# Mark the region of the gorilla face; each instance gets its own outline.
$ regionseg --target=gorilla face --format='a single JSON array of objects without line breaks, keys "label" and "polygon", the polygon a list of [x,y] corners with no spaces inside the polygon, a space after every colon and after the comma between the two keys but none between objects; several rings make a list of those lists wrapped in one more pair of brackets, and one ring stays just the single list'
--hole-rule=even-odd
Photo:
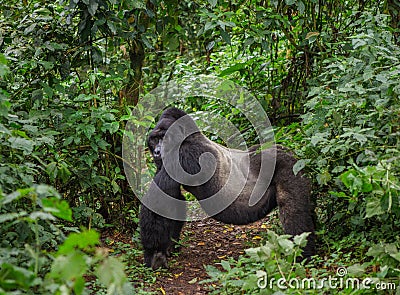
[{"label": "gorilla face", "polygon": [[149,140],[148,145],[153,158],[155,162],[162,161],[163,153],[163,142],[162,138],[154,137],[150,139]]},{"label": "gorilla face", "polygon": [[173,112],[168,113],[164,112],[159,121],[149,135],[147,144],[157,167],[159,171],[162,167],[163,147],[163,140],[166,133],[168,129],[175,121],[181,117],[186,115],[186,113],[176,108],[172,108]]}]

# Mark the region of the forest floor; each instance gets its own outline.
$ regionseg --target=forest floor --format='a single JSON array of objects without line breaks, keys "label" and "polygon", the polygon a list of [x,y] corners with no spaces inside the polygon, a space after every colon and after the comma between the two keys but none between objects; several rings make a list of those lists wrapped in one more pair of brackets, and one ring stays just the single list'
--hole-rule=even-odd
[{"label": "forest floor", "polygon": [[[158,270],[153,272],[143,267],[143,256],[134,254],[133,260],[129,252],[137,247],[132,241],[132,236],[124,234],[123,232],[105,231],[102,235],[103,245],[108,248],[110,252],[117,256],[121,255],[129,256],[127,264],[135,269],[129,275],[138,289],[154,294],[169,295],[198,295],[209,294],[212,287],[212,283],[201,283],[202,281],[210,278],[206,271],[205,266],[212,265],[220,269],[222,269],[218,263],[222,260],[227,260],[232,257],[236,259],[246,251],[244,250],[259,245],[261,239],[262,233],[276,224],[273,220],[278,220],[276,216],[272,213],[267,217],[257,222],[247,225],[238,226],[224,224],[209,218],[199,221],[186,223],[182,231],[180,243],[181,245],[179,252],[169,259],[169,270]],[[92,287],[93,294],[97,294],[96,287]],[[144,272],[137,274],[141,267]],[[120,250],[120,245],[124,245]],[[141,286],[136,285],[141,282]]]},{"label": "forest floor", "polygon": [[196,222],[191,222],[186,224],[183,230],[183,244],[178,255],[169,260],[169,270],[157,276],[157,280],[155,284],[149,287],[149,291],[155,291],[157,294],[190,295],[208,294],[210,285],[206,283],[198,283],[209,278],[205,269],[205,265],[213,265],[219,267],[216,263],[222,260],[226,260],[230,257],[237,258],[242,254],[244,254],[244,250],[251,247],[261,239],[259,235],[261,231],[265,231],[269,226],[265,224],[267,218],[249,225],[241,226],[223,224],[212,219],[208,219]]}]

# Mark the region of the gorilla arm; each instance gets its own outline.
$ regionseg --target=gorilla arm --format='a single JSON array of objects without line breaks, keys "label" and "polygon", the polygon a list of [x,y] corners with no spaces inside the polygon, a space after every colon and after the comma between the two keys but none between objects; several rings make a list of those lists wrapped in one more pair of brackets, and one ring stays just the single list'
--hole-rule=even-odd
[{"label": "gorilla arm", "polygon": [[144,249],[144,257],[145,265],[154,269],[161,267],[167,267],[167,257],[173,249],[174,242],[179,240],[180,233],[184,223],[184,219],[186,208],[184,203],[179,203],[182,205],[166,208],[175,212],[163,212],[164,214],[173,215],[177,215],[181,220],[170,219],[160,215],[145,207],[150,204],[153,209],[158,207],[165,208],[165,198],[164,193],[171,197],[180,200],[184,200],[180,190],[180,184],[169,178],[167,173],[161,169],[155,176],[148,192],[143,198],[140,213],[140,220],[139,224],[142,244]]}]

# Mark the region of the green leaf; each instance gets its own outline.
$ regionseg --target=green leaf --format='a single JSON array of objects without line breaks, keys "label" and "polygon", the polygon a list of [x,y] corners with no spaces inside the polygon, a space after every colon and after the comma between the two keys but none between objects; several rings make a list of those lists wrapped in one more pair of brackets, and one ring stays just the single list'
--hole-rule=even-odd
[{"label": "green leaf", "polygon": [[0,53],[0,64],[2,64],[6,65],[7,63],[7,58],[3,55],[5,54]]},{"label": "green leaf", "polygon": [[293,240],[296,245],[303,247],[307,244],[307,238],[310,234],[309,232],[305,232],[299,235],[294,236]]},{"label": "green leaf", "polygon": [[52,181],[54,181],[56,179],[58,171],[57,164],[56,162],[52,162],[47,165],[45,170],[46,172],[49,176]]},{"label": "green leaf", "polygon": [[257,256],[259,260],[265,261],[266,259],[270,259],[272,255],[275,248],[274,245],[268,242],[266,243],[260,247],[259,248],[258,253],[257,251]]},{"label": "green leaf", "polygon": [[73,285],[74,287],[74,293],[77,294],[83,294],[83,290],[85,289],[85,284],[86,282],[84,278],[83,277],[84,274],[82,274],[82,275],[74,279]]},{"label": "green leaf", "polygon": [[216,25],[216,23],[212,22],[206,22],[204,26],[204,32],[208,32],[206,31],[213,29]]},{"label": "green leaf", "polygon": [[369,198],[367,199],[366,212],[365,218],[369,218],[376,215],[381,215],[385,213],[381,205],[381,202],[379,198],[375,197],[371,198]]},{"label": "green leaf", "polygon": [[224,270],[229,271],[231,270],[231,267],[229,262],[224,260],[223,259],[220,263]]},{"label": "green leaf", "polygon": [[222,71],[219,76],[221,77],[232,74],[233,73],[237,71],[239,71],[245,68],[246,64],[247,63],[238,63]]},{"label": "green leaf", "polygon": [[84,254],[77,251],[72,252],[65,255],[60,255],[54,260],[50,274],[50,277],[55,278],[68,282],[72,282],[86,273],[88,267],[87,267],[85,258]]},{"label": "green leaf", "polygon": [[368,250],[366,254],[366,255],[375,257],[379,257],[380,255],[385,254],[385,250],[384,246],[378,244],[371,246]]},{"label": "green leaf", "polygon": [[141,39],[145,45],[148,49],[153,49],[153,45],[151,44],[149,40],[145,35],[141,35]]},{"label": "green leaf", "polygon": [[365,272],[365,266],[361,265],[358,263],[351,265],[347,267],[347,272],[350,276],[355,277],[361,277]]},{"label": "green leaf", "polygon": [[291,241],[287,239],[282,238],[278,238],[278,242],[280,246],[285,252],[290,252],[294,247],[294,243]]},{"label": "green leaf", "polygon": [[354,195],[358,195],[358,193],[363,192],[371,192],[373,188],[373,186],[369,179],[362,174],[353,169],[351,169],[340,175],[340,178],[343,183]]},{"label": "green leaf", "polygon": [[302,2],[304,1],[299,0],[297,3],[297,7],[300,14],[304,14],[305,10],[305,8],[306,8],[304,3]]},{"label": "green leaf", "polygon": [[0,214],[0,223],[6,222],[9,221],[23,217],[27,216],[27,212],[23,211],[19,211],[21,212],[15,213],[16,212],[10,213]]},{"label": "green leaf", "polygon": [[118,131],[120,126],[119,123],[120,122],[112,122],[111,124],[111,128],[109,130],[110,133],[112,134]]},{"label": "green leaf", "polygon": [[361,187],[361,191],[364,193],[371,192],[373,190],[373,186],[372,183],[369,182],[369,179],[363,178],[363,182]]},{"label": "green leaf", "polygon": [[67,146],[71,144],[74,140],[74,137],[72,136],[70,136],[66,138],[63,144],[63,146]]},{"label": "green leaf", "polygon": [[251,46],[255,41],[256,40],[252,37],[250,37],[246,39],[243,46],[245,47],[243,48],[247,48]]},{"label": "green leaf", "polygon": [[220,34],[223,40],[229,45],[231,45],[231,38],[230,36],[224,29],[220,28]]},{"label": "green leaf", "polygon": [[[54,67],[54,63],[53,62],[43,61],[38,61],[38,64],[42,65],[46,71],[47,70],[52,69]],[[40,84],[44,87],[46,87],[43,85],[47,85],[47,89],[48,88],[52,89],[45,83],[41,82]],[[45,90],[46,92],[46,89]]]},{"label": "green leaf", "polygon": [[121,191],[120,187],[113,179],[111,183],[113,193],[115,194],[120,191]]},{"label": "green leaf", "polygon": [[88,10],[91,16],[94,16],[95,15],[98,8],[98,0],[89,0]]},{"label": "green leaf", "polygon": [[113,287],[119,289],[117,288],[122,288],[127,279],[124,271],[125,267],[123,263],[121,263],[117,258],[109,257],[103,261],[99,266],[96,271],[96,275],[98,276],[100,282],[105,285],[110,287],[109,289]]},{"label": "green leaf", "polygon": [[99,244],[99,240],[100,234],[93,230],[86,230],[80,233],[74,233],[70,234],[64,242],[59,248],[57,254],[66,254],[72,251],[73,252],[75,248],[85,249],[85,248],[93,246]]},{"label": "green leaf", "polygon": [[350,188],[354,182],[354,178],[356,177],[357,173],[354,169],[351,169],[347,171],[340,175],[340,179],[347,188]]},{"label": "green leaf", "polygon": [[390,254],[391,257],[395,259],[399,262],[400,262],[400,252],[398,252],[394,254]]},{"label": "green leaf", "polygon": [[21,150],[25,153],[23,154],[28,154],[32,153],[34,145],[33,141],[19,137],[11,137],[7,140],[11,143],[11,148]]},{"label": "green leaf", "polygon": [[82,129],[83,132],[88,139],[90,139],[95,132],[95,127],[92,125],[84,125]]},{"label": "green leaf", "polygon": [[311,137],[311,141],[312,145],[317,146],[317,144],[321,142],[325,142],[328,135],[327,133],[321,133],[317,132],[316,134]]},{"label": "green leaf", "polygon": [[0,133],[7,134],[7,135],[11,135],[10,129],[9,131],[4,125],[0,123]]},{"label": "green leaf", "polygon": [[[52,98],[54,93],[54,90],[46,83],[42,82],[40,83],[43,88],[44,92],[46,93],[49,98]],[[54,65],[53,62],[52,64],[51,62],[51,69]]]},{"label": "green leaf", "polygon": [[117,27],[116,27],[114,22],[108,20],[107,23],[107,25],[112,33],[115,34],[116,34],[117,30]]},{"label": "green leaf", "polygon": [[360,142],[361,146],[362,145],[368,141],[367,137],[363,135],[358,133],[354,133],[353,135],[356,140]]},{"label": "green leaf", "polygon": [[329,182],[332,178],[328,170],[326,170],[322,172],[317,174],[317,180],[320,185],[325,185],[329,183]]},{"label": "green leaf", "polygon": [[43,197],[50,197],[48,196],[54,197],[61,198],[61,197],[57,191],[52,187],[48,185],[42,184],[35,186],[35,190],[37,193],[39,195]]},{"label": "green leaf", "polygon": [[68,202],[64,200],[61,200],[55,197],[52,197],[48,198],[42,199],[42,206],[44,210],[51,213],[55,216],[68,221],[72,221],[72,211],[69,206]]},{"label": "green leaf", "polygon": [[166,41],[165,43],[169,50],[174,51],[178,48],[180,44],[179,39],[177,36],[173,35],[171,36],[167,36]]},{"label": "green leaf", "polygon": [[96,143],[98,147],[104,150],[105,150],[111,145],[108,142],[102,139],[97,139]]},{"label": "green leaf", "polygon": [[332,173],[339,173],[345,170],[346,168],[346,166],[337,166],[332,169]]},{"label": "green leaf", "polygon": [[[7,60],[4,55],[0,53],[0,77],[2,77],[8,73],[9,72],[9,68],[7,66]],[[0,105],[0,111],[1,109],[1,103]],[[0,113],[1,115],[1,111]]]},{"label": "green leaf", "polygon": [[20,137],[27,139],[29,139],[29,138],[26,133],[25,131],[19,130],[12,130],[12,135]]},{"label": "green leaf", "polygon": [[34,100],[41,101],[43,98],[43,90],[41,89],[37,89],[33,91],[32,92],[31,94],[32,100],[36,101]]},{"label": "green leaf", "polygon": [[217,4],[217,0],[208,0],[208,1],[212,8],[214,8]]},{"label": "green leaf", "polygon": [[299,160],[294,164],[292,170],[293,168],[293,172],[295,176],[296,175],[306,166],[306,164],[310,162],[310,160],[308,159],[301,159]]},{"label": "green leaf", "polygon": [[23,33],[24,35],[28,35],[30,33],[35,30],[36,26],[36,23],[32,23],[30,26],[25,29]]},{"label": "green leaf", "polygon": [[5,196],[1,201],[2,204],[6,204],[11,202],[15,200],[18,200],[23,197],[34,191],[34,188],[27,188],[23,189],[19,189]]},{"label": "green leaf", "polygon": [[73,101],[77,102],[81,102],[90,101],[94,99],[94,98],[98,98],[98,96],[96,95],[80,94],[78,96],[73,99]]},{"label": "green leaf", "polygon": [[60,168],[58,171],[59,178],[60,178],[63,183],[66,183],[69,179],[72,173],[70,171],[67,166],[68,165],[64,163]]},{"label": "green leaf", "polygon": [[26,289],[28,292],[30,287],[32,287],[34,280],[37,276],[33,272],[24,268],[20,267],[7,263],[2,263],[0,267],[0,293],[3,294],[9,294],[7,293],[3,293],[1,289],[8,290]]},{"label": "green leaf", "polygon": [[255,247],[257,248],[253,248],[245,249],[245,253],[253,259],[258,260],[259,258],[260,247]]},{"label": "green leaf", "polygon": [[55,218],[52,214],[39,211],[36,211],[29,214],[29,218],[32,220],[39,220],[37,219],[44,220],[49,220],[54,221],[55,219]]}]

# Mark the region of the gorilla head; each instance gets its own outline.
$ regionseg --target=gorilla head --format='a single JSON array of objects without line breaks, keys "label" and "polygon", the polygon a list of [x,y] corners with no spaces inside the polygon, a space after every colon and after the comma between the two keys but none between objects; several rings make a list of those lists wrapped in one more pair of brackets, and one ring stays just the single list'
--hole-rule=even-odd
[{"label": "gorilla head", "polygon": [[163,146],[162,143],[165,135],[169,127],[177,120],[182,117],[186,115],[186,113],[176,108],[170,108],[162,114],[157,124],[150,134],[147,143],[151,154],[152,154],[153,158],[158,170],[160,170],[162,165],[162,150]]}]

